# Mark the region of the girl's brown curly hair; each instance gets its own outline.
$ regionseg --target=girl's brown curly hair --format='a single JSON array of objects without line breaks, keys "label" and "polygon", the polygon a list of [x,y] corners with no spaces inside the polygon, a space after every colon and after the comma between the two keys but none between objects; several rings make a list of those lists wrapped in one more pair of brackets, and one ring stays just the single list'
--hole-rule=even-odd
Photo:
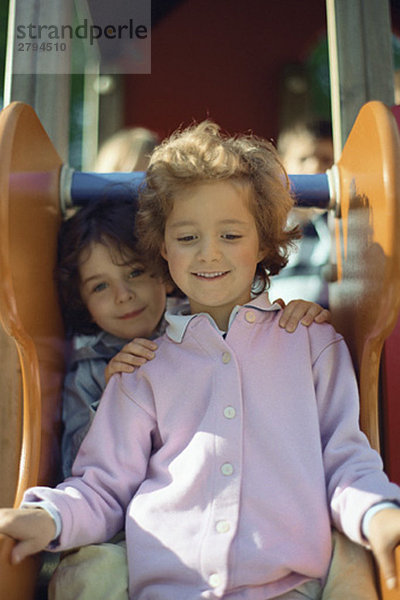
[{"label": "girl's brown curly hair", "polygon": [[141,247],[159,275],[166,281],[170,281],[167,262],[161,257],[160,252],[164,238],[166,221],[172,209],[175,196],[199,184],[230,180],[238,183],[250,190],[250,209],[255,219],[261,248],[265,251],[265,258],[258,263],[254,284],[254,291],[259,292],[268,287],[270,276],[276,274],[287,264],[289,251],[294,241],[300,237],[299,227],[287,229],[287,216],[294,203],[290,193],[288,177],[273,145],[269,142],[254,135],[229,136],[222,133],[218,125],[208,120],[175,132],[153,151],[144,186],[139,195],[139,207],[136,219],[136,232]]}]

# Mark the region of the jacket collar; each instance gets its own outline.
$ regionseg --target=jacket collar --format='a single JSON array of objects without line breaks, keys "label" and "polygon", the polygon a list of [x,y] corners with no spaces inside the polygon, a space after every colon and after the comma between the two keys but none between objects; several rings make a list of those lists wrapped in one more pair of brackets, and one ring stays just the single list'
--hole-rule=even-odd
[{"label": "jacket collar", "polygon": [[[226,332],[220,330],[212,317],[207,313],[201,313],[191,314],[189,304],[185,304],[174,309],[167,311],[164,318],[167,322],[167,327],[166,332],[169,338],[174,342],[181,343],[185,334],[187,327],[192,320],[202,315],[205,316],[220,334],[224,335]],[[281,306],[275,303],[271,305],[267,292],[261,294],[248,303],[242,306],[253,308],[263,312],[280,310]],[[229,329],[238,313],[243,307],[237,304],[233,309],[230,316],[228,328]]]}]

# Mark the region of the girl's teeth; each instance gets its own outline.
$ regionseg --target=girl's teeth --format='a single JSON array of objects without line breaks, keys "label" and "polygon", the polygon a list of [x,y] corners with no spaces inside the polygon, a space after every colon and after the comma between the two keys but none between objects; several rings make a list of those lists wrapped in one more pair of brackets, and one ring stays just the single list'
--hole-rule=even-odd
[{"label": "girl's teeth", "polygon": [[216,273],[199,273],[196,275],[207,278],[211,278],[218,277],[224,274],[224,272],[220,272]]}]

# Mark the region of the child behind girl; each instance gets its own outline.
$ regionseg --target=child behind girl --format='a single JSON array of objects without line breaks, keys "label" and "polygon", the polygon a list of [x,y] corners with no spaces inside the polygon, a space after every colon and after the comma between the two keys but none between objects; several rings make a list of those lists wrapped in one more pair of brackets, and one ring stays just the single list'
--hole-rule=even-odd
[{"label": "child behind girl", "polygon": [[[164,331],[164,314],[168,287],[158,278],[154,277],[138,254],[137,243],[133,235],[135,209],[134,202],[104,199],[81,209],[62,224],[59,234],[58,255],[56,274],[62,311],[68,336],[73,336],[72,347],[63,389],[62,417],[63,423],[62,448],[62,470],[64,478],[69,477],[78,450],[92,422],[105,386],[105,371],[111,369],[117,355],[128,352],[128,357],[118,368],[127,372],[151,358],[156,347],[152,340]],[[112,600],[127,598],[128,577],[124,536],[120,533],[111,543],[88,546],[63,558],[51,580],[48,592],[49,599],[68,598],[79,600],[94,598]],[[103,573],[114,574],[111,579]]]},{"label": "child behind girl", "polygon": [[[73,346],[63,390],[63,410],[62,467],[64,478],[69,477],[75,457],[95,415],[107,379],[115,372],[130,372],[136,367],[153,358],[157,345],[151,341],[163,333],[165,328],[163,315],[167,299],[169,309],[180,302],[179,298],[166,297],[168,291],[173,288],[152,275],[139,253],[136,240],[133,236],[135,209],[133,202],[104,199],[83,208],[63,223],[59,233],[58,260],[56,272],[62,309],[68,333],[73,336]],[[117,598],[119,593],[123,596],[127,584],[124,575],[126,568],[121,544],[107,544],[83,549],[80,553],[71,554],[62,561],[50,585],[50,598]],[[321,322],[330,316],[317,305],[300,300],[290,303],[283,312],[281,322],[291,332],[301,318],[308,325],[314,317]],[[114,578],[102,577],[102,572],[110,573],[114,569]]]},{"label": "child behind girl", "polygon": [[[137,251],[137,242],[133,236],[135,208],[131,201],[109,200],[105,199],[83,208],[62,224],[59,236],[57,269],[56,274],[60,295],[61,306],[68,334],[73,336],[73,345],[63,389],[63,412],[62,465],[64,478],[70,476],[72,464],[92,421],[105,385],[105,370],[108,364],[131,339],[138,338],[130,347],[150,359],[156,346],[150,340],[163,333],[164,323],[163,316],[166,304],[167,286],[158,278],[154,277]],[[146,360],[131,354],[133,363],[138,366]]]},{"label": "child behind girl", "polygon": [[[112,377],[73,467],[74,476],[55,488],[33,488],[25,493],[24,508],[0,510],[0,530],[18,540],[12,554],[14,562],[49,545],[56,550],[105,541],[126,525],[130,599],[196,600],[200,598],[279,598],[285,600],[320,598],[331,556],[331,522],[360,544],[370,544],[389,582],[394,584],[393,549],[400,538],[400,489],[385,478],[379,455],[371,449],[359,428],[357,386],[344,340],[328,325],[298,328],[291,336],[279,326],[277,309],[262,291],[269,277],[285,265],[288,247],[298,233],[286,230],[286,219],[292,203],[280,164],[271,145],[250,135],[231,139],[220,134],[216,125],[205,123],[172,137],[154,152],[147,176],[147,187],[141,199],[138,221],[141,242],[159,277],[169,277],[189,299],[189,307],[167,313],[168,330],[158,341],[157,357],[133,373]],[[369,510],[379,504],[379,513]]]}]

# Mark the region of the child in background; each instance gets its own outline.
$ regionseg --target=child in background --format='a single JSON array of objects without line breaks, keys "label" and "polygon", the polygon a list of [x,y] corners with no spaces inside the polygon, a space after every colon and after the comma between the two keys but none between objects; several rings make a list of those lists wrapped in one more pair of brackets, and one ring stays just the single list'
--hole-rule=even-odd
[{"label": "child in background", "polygon": [[[301,289],[305,298],[328,307],[328,284],[324,276],[324,270],[329,262],[331,243],[331,237],[325,212],[317,209],[294,208],[289,214],[289,221],[292,225],[299,224],[302,231],[302,238],[299,243],[297,251],[291,254],[287,265],[271,282],[271,293],[289,299],[296,297],[296,290]],[[277,148],[286,171],[291,174],[312,174],[323,173],[332,166],[334,159],[331,124],[324,120],[313,120],[304,122],[299,122],[282,130],[278,137]]]},{"label": "child in background", "polygon": [[56,272],[62,312],[65,320],[67,333],[74,336],[73,346],[63,390],[63,415],[62,462],[64,478],[71,474],[72,463],[87,432],[105,386],[105,367],[129,341],[136,339],[129,347],[131,351],[145,357],[131,355],[133,363],[138,366],[146,359],[151,359],[156,346],[151,340],[163,332],[163,316],[166,304],[167,288],[162,281],[152,276],[151,272],[139,255],[133,232],[135,211],[134,202],[104,199],[82,209],[62,224],[59,236],[58,261]]},{"label": "child in background", "polygon": [[297,174],[310,174],[323,173],[333,165],[334,161],[334,156],[332,136],[332,127],[330,122],[322,119],[316,119],[314,120],[305,121],[298,122],[287,127],[280,132],[277,142],[277,149],[285,168],[288,173]]},{"label": "child in background", "polygon": [[[62,450],[62,470],[64,478],[69,477],[76,454],[92,422],[105,386],[105,371],[115,364],[113,360],[126,347],[129,352],[129,363],[121,366],[127,371],[153,357],[156,346],[151,340],[161,334],[164,328],[163,316],[166,304],[168,287],[158,278],[154,277],[138,253],[137,242],[133,236],[135,209],[133,201],[103,199],[80,210],[62,224],[59,235],[56,276],[67,333],[73,336],[71,353],[63,389],[62,417],[63,421]],[[89,546],[63,557],[51,579],[48,590],[49,600],[67,599],[80,600],[121,600],[127,598],[128,576],[124,536],[122,532],[109,543]]]},{"label": "child in background", "polygon": [[122,128],[116,132],[102,143],[95,161],[94,167],[94,171],[101,173],[117,172],[146,171],[148,164],[150,155],[159,142],[158,134],[144,127]]},{"label": "child in background", "polygon": [[167,313],[168,331],[159,339],[156,358],[132,373],[111,378],[73,468],[74,476],[55,488],[33,488],[25,493],[24,508],[0,510],[0,531],[19,540],[11,553],[14,562],[49,545],[56,550],[105,541],[126,525],[130,599],[189,600],[203,598],[279,598],[285,600],[319,599],[331,557],[331,521],[359,544],[370,544],[389,583],[395,583],[393,549],[400,538],[400,489],[386,480],[379,455],[371,449],[358,426],[358,399],[356,382],[344,340],[328,325],[299,328],[290,336],[278,325],[279,314],[263,292],[267,279],[285,265],[288,248],[298,232],[285,229],[292,202],[276,153],[268,143],[251,136],[222,137],[216,125],[205,123],[175,135],[153,153],[137,224],[141,242],[159,277],[170,277],[189,299],[189,307]]}]

